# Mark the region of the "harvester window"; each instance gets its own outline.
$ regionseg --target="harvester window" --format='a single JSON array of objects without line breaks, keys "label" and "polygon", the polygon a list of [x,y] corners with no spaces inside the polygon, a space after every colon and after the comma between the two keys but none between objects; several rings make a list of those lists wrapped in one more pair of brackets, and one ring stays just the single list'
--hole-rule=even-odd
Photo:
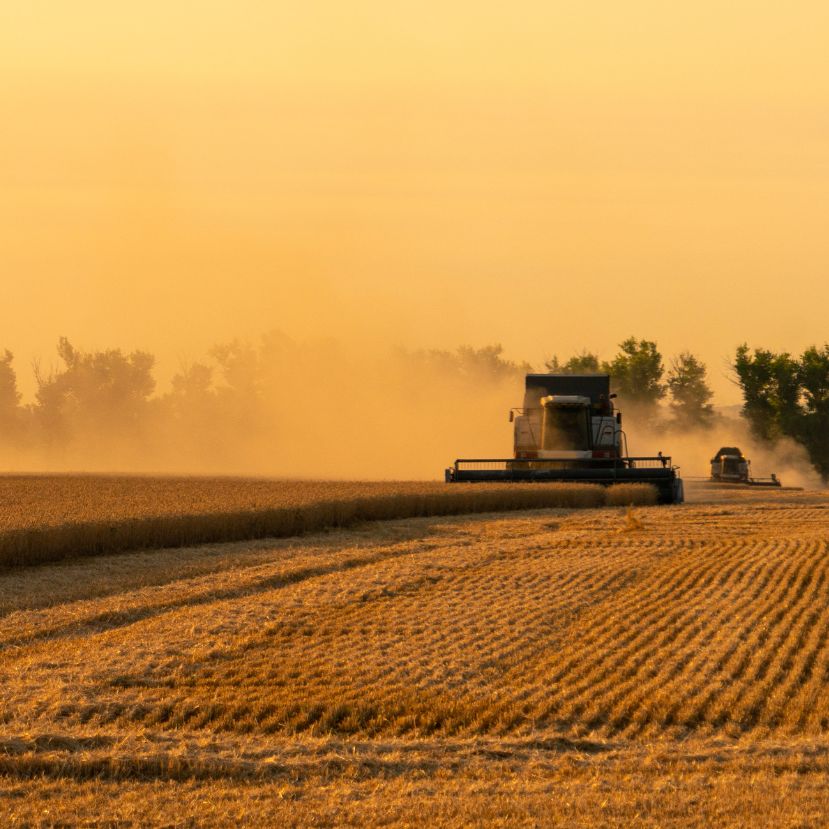
[{"label": "harvester window", "polygon": [[591,448],[588,409],[581,407],[562,407],[546,406],[544,412],[543,443],[542,448],[546,450],[587,450]]}]

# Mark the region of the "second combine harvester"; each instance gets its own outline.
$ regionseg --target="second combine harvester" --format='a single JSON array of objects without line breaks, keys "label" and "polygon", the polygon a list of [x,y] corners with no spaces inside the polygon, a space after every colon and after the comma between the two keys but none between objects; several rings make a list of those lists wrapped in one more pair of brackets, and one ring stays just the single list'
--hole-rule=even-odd
[{"label": "second combine harvester", "polygon": [[613,405],[609,375],[527,374],[523,406],[509,411],[514,428],[514,453],[512,458],[458,459],[446,472],[447,482],[552,482],[586,482],[608,485],[619,483],[642,483],[654,485],[660,503],[681,503],[684,499],[682,481],[670,458],[661,454],[653,457],[632,457],[628,455],[621,414]]}]

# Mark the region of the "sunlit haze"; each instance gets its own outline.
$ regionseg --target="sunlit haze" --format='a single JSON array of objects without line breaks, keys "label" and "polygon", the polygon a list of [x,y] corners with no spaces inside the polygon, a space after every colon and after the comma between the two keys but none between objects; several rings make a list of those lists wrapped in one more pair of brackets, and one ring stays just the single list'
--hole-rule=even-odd
[{"label": "sunlit haze", "polygon": [[186,2],[41,2],[5,3],[0,14],[0,245],[3,283],[0,347],[13,350],[21,388],[32,396],[31,360],[51,361],[60,334],[84,348],[144,348],[156,354],[161,382],[217,341],[278,329],[299,340],[325,335],[388,346],[452,348],[501,342],[507,357],[539,365],[554,352],[563,357],[587,347],[608,358],[629,335],[657,340],[665,356],[689,348],[707,362],[718,403],[737,403],[740,393],[727,379],[727,364],[739,342],[793,351],[827,340],[829,240],[825,229],[829,192],[829,74],[826,59],[829,7],[825,2],[572,3]]}]

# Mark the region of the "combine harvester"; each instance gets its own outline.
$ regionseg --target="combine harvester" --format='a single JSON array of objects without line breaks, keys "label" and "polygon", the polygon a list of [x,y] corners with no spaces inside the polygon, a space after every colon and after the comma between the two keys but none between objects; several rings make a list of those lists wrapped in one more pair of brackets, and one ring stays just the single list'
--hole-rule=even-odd
[{"label": "combine harvester", "polygon": [[669,457],[659,454],[654,457],[631,457],[627,455],[627,440],[622,428],[622,414],[614,408],[609,375],[580,375],[528,374],[526,380],[523,407],[510,410],[510,420],[514,425],[514,457],[504,459],[458,459],[445,473],[447,482],[582,482],[609,485],[619,483],[642,483],[654,485],[660,503],[675,504],[684,501],[683,483]]},{"label": "combine harvester", "polygon": [[721,447],[711,460],[711,477],[707,480],[711,483],[721,483],[742,484],[750,486],[781,487],[781,482],[773,472],[768,478],[755,478],[750,476],[750,462],[744,455],[738,447]]}]

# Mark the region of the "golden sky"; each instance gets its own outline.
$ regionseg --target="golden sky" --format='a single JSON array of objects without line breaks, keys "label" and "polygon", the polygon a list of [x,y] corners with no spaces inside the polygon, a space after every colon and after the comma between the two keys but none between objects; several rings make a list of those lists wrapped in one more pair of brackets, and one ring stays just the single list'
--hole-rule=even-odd
[{"label": "golden sky", "polygon": [[145,347],[160,356],[162,378],[218,340],[278,328],[298,338],[328,334],[424,348],[502,342],[509,356],[536,362],[589,347],[608,357],[629,334],[656,339],[666,355],[689,348],[707,360],[721,403],[738,399],[725,377],[728,358],[739,341],[792,351],[829,339],[829,56],[829,5],[825,2],[516,2],[218,2],[75,0],[8,0],[0,5],[0,346],[14,350],[25,390],[32,358],[50,362],[61,333],[83,347]]}]

